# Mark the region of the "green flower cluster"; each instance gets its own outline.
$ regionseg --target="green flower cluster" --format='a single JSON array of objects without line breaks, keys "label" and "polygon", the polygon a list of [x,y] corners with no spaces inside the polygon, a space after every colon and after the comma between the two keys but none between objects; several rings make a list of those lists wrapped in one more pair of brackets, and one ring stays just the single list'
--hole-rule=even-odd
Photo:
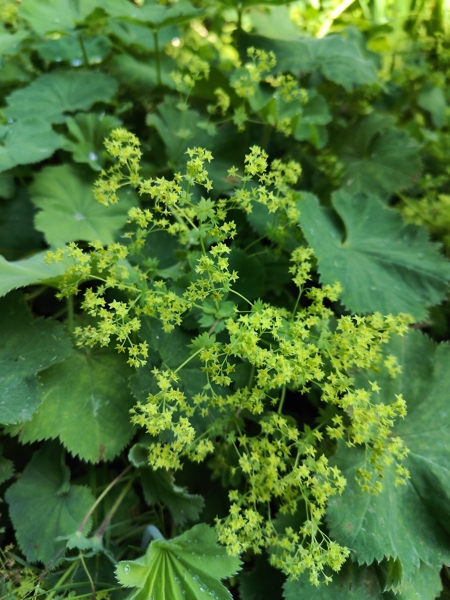
[{"label": "green flower cluster", "polygon": [[[107,205],[117,202],[119,187],[130,185],[151,202],[148,209],[134,208],[129,211],[130,230],[125,235],[125,243],[104,247],[95,242],[87,252],[73,244],[64,249],[49,253],[48,260],[65,261],[68,265],[60,295],[76,294],[81,282],[89,280],[97,283],[84,293],[83,307],[93,322],[75,330],[79,345],[105,346],[114,341],[119,352],[127,352],[130,366],[145,367],[150,347],[138,338],[143,319],[157,319],[168,334],[193,310],[200,311],[211,327],[192,341],[192,355],[176,368],[152,368],[157,390],[133,408],[131,420],[150,434],[149,463],[154,469],[180,470],[184,460],[203,461],[208,455],[233,477],[229,481],[246,481],[229,491],[230,514],[216,523],[219,538],[231,555],[272,548],[271,561],[293,578],[308,569],[313,585],[330,578],[323,571],[328,567],[338,572],[349,552],[327,537],[322,525],[327,500],[344,489],[345,477],[327,461],[327,446],[341,439],[349,446],[362,445],[366,452],[366,466],[357,473],[361,486],[369,492],[380,492],[383,469],[395,469],[398,484],[404,483],[409,475],[401,462],[408,452],[400,439],[390,436],[394,420],[407,414],[401,395],[388,404],[379,401],[377,382],[372,382],[370,390],[356,388],[352,374],[355,369],[386,368],[394,378],[399,369],[393,357],[383,358],[382,349],[391,336],[405,334],[411,319],[406,315],[335,316],[330,306],[339,299],[340,285],[318,287],[311,282],[312,249],[301,243],[291,253],[291,278],[297,289],[297,300],[288,308],[259,300],[251,302],[234,288],[239,274],[230,267],[229,254],[238,228],[228,213],[237,209],[249,214],[258,203],[279,216],[275,239],[282,240],[287,227],[296,225],[301,207],[301,195],[293,189],[301,171],[298,163],[275,160],[269,166],[267,153],[254,145],[246,157],[242,176],[234,166],[227,174],[241,184],[228,198],[199,198],[198,189],[209,193],[213,186],[206,166],[213,158],[210,152],[199,147],[189,150],[185,173],[177,173],[171,178],[143,179],[140,175],[140,151],[137,137],[119,128],[113,132],[106,145],[117,164],[101,174],[94,191],[100,203]],[[187,251],[182,278],[162,277],[144,251],[147,238],[159,230],[176,237]],[[312,431],[304,431],[283,412],[287,391],[296,392],[299,400],[313,388],[320,394],[321,401],[332,406],[331,417]],[[179,381],[183,368],[193,360],[199,361],[207,382],[201,392],[189,398]],[[299,530],[278,527],[271,515],[274,508],[289,515],[305,510],[305,520]],[[255,69],[270,68],[270,58],[258,55]],[[250,434],[245,429],[245,417],[258,424],[258,432]],[[236,374],[243,365],[251,375],[244,384]],[[215,414],[208,427],[197,429],[196,422]],[[110,294],[120,292],[120,299]]]}]

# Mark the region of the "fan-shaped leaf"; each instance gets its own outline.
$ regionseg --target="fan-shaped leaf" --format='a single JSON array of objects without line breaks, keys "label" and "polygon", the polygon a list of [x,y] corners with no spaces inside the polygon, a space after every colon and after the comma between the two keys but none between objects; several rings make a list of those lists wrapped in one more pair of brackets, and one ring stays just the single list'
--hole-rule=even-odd
[{"label": "fan-shaped leaf", "polygon": [[65,71],[58,71],[42,75],[27,86],[12,92],[6,99],[9,105],[5,110],[8,117],[19,120],[28,118],[30,114],[38,114],[40,118],[49,123],[62,123],[65,119],[64,113],[79,110],[89,110],[95,102],[109,102],[117,90],[117,83],[115,79],[101,72]]},{"label": "fan-shaped leaf", "polygon": [[127,389],[126,381],[130,370],[122,356],[107,350],[73,351],[64,361],[40,374],[42,401],[31,421],[23,426],[20,433],[21,442],[27,442],[58,437],[71,453],[91,462],[113,459],[133,436],[133,429],[129,417],[129,411],[135,402]]},{"label": "fan-shaped leaf", "polygon": [[[11,168],[19,164],[26,164],[38,162],[50,157],[56,150],[62,146],[63,138],[54,132],[49,123],[37,118],[29,118],[17,123],[12,123],[6,126],[0,126],[0,172]],[[35,111],[31,110],[29,114],[33,114]]]},{"label": "fan-shaped leaf", "polygon": [[99,241],[105,244],[112,243],[118,230],[124,225],[127,219],[127,212],[132,204],[129,195],[125,195],[119,203],[106,209],[95,200],[93,193],[93,186],[94,176],[88,173],[78,171],[75,167],[68,165],[62,165],[54,167],[46,167],[37,175],[30,189],[31,198],[35,205],[42,210],[35,216],[35,224],[37,229],[43,232],[49,244],[57,246],[76,240]]},{"label": "fan-shaped leaf", "polygon": [[[328,520],[333,537],[340,543],[351,547],[359,563],[371,563],[389,557],[400,560],[406,579],[422,562],[437,568],[450,560],[450,472],[448,464],[450,449],[450,412],[448,402],[448,391],[450,387],[450,346],[444,344],[437,346],[420,332],[412,332],[403,338],[399,338],[390,343],[389,350],[396,355],[403,372],[393,380],[386,375],[376,374],[385,402],[401,392],[407,403],[408,414],[404,420],[396,424],[393,433],[403,439],[410,452],[404,463],[412,475],[405,485],[395,487],[393,474],[387,472],[383,481],[384,490],[376,496],[363,492],[355,480],[355,469],[364,464],[365,456],[362,450],[340,448],[335,458],[338,466],[347,478],[348,483],[342,495],[329,501]],[[358,383],[367,382],[362,377]]]},{"label": "fan-shaped leaf", "polygon": [[129,600],[151,600],[151,598],[169,598],[173,600],[200,600],[203,596],[215,600],[231,600],[231,594],[223,585],[220,580],[232,576],[238,571],[240,562],[238,558],[228,556],[225,549],[217,544],[215,531],[206,525],[201,524],[194,527],[180,536],[168,541],[154,540],[143,557],[134,561],[123,561],[119,563],[116,573],[119,581],[124,587],[138,588],[129,595]]},{"label": "fan-shaped leaf", "polygon": [[[45,564],[49,563],[59,550],[64,547],[65,542],[56,540],[56,538],[69,535],[79,528],[94,500],[90,491],[82,486],[69,484],[70,473],[63,460],[60,449],[56,444],[48,444],[35,453],[18,481],[7,489],[5,497],[9,505],[9,511],[19,545],[27,560],[31,562],[41,561]],[[85,534],[90,530],[90,519],[84,529]]]},{"label": "fan-shaped leaf", "polygon": [[55,321],[33,320],[22,295],[18,293],[13,293],[0,301],[0,422],[4,424],[19,423],[30,419],[39,404],[39,385],[36,373],[63,360],[71,352],[71,343],[61,324]]},{"label": "fan-shaped leaf", "polygon": [[333,194],[333,204],[344,225],[344,231],[334,211],[320,206],[318,200],[311,195],[299,204],[301,212],[300,221],[305,237],[311,245],[318,259],[318,268],[323,282],[331,284],[338,280],[343,286],[342,301],[348,309],[359,313],[379,311],[383,314],[405,312],[412,314],[418,320],[426,318],[426,307],[438,303],[444,299],[450,278],[450,263],[439,254],[437,245],[431,243],[425,230],[415,226],[406,225],[399,214],[387,208],[375,197],[362,194],[351,196],[341,191]]}]

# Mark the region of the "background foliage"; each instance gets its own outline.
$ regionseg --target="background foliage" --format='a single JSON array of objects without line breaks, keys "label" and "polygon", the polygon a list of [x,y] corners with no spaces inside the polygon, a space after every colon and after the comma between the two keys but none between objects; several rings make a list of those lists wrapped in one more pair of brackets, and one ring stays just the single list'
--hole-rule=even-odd
[{"label": "background foliage", "polygon": [[[449,478],[447,465],[450,453],[448,284],[450,277],[449,91],[450,63],[450,12],[447,0],[329,1],[182,0],[167,4],[121,0],[5,0],[0,7],[0,414],[2,428],[0,598],[171,598],[310,599],[346,598],[450,598]],[[255,437],[262,421],[249,411],[233,411],[215,439],[215,454],[200,462],[185,460],[176,473],[148,465],[149,435],[130,421],[130,409],[158,390],[150,367],[176,369],[192,355],[191,340],[214,330],[222,344],[225,324],[241,301],[226,296],[219,308],[212,303],[193,308],[171,334],[155,320],[145,316],[132,342],[148,344],[148,365],[136,371],[114,347],[77,347],[74,328],[92,326],[95,320],[82,309],[82,295],[61,298],[58,290],[68,282],[63,272],[78,260],[75,254],[64,263],[45,261],[46,253],[76,242],[87,256],[91,241],[105,246],[130,238],[129,208],[151,208],[150,200],[133,186],[119,190],[119,202],[107,208],[96,202],[93,185],[101,172],[115,164],[103,141],[120,125],[141,139],[141,178],[168,178],[189,168],[187,148],[204,147],[215,155],[208,167],[213,202],[233,198],[250,148],[259,145],[271,160],[298,161],[302,175],[288,188],[300,213],[295,221],[254,201],[251,212],[230,210],[238,232],[228,257],[230,269],[240,274],[234,289],[257,307],[257,299],[292,312],[297,292],[289,271],[292,252],[300,246],[313,249],[312,290],[339,282],[343,293],[324,302],[332,312],[330,332],[342,316],[409,313],[415,322],[407,336],[393,338],[387,347],[402,372],[396,378],[353,365],[348,374],[359,389],[371,390],[375,378],[381,389],[380,403],[401,394],[407,403],[407,417],[393,423],[393,432],[410,449],[404,463],[411,477],[399,487],[391,471],[383,472],[383,489],[377,496],[363,490],[356,480],[366,457],[364,449],[319,436],[344,411],[322,400],[318,387],[300,391],[285,384],[280,406],[289,423],[348,479],[346,488],[328,501],[323,533],[349,550],[349,558],[328,585],[312,586],[306,571],[294,580],[275,568],[280,547],[256,556],[249,548],[237,559],[216,542],[215,518],[227,518],[230,490],[246,490],[232,435],[243,426]],[[167,283],[178,297],[191,281],[201,236],[181,241],[162,230],[145,239],[135,264],[152,279]],[[204,378],[200,362],[193,360],[180,373],[180,388],[190,398],[201,392]],[[305,519],[301,504],[295,514],[281,514],[274,499],[268,503],[275,529],[298,531]],[[210,192],[197,184],[192,193],[199,223],[208,223],[213,205],[201,198]],[[241,388],[253,379],[249,361],[241,360],[230,384]],[[200,432],[220,416],[213,412],[195,423]],[[124,292],[109,289],[108,301],[123,301]],[[298,309],[307,311],[312,301],[303,295]],[[275,53],[254,55],[249,48]]]}]

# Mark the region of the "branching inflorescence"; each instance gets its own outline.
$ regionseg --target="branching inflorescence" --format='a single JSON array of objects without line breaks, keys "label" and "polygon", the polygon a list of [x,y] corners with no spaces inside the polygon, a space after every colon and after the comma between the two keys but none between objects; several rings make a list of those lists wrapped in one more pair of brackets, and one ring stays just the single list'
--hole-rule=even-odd
[{"label": "branching inflorescence", "polygon": [[[165,333],[173,332],[193,309],[213,322],[209,328],[192,340],[190,357],[177,367],[153,366],[156,388],[145,402],[138,402],[132,412],[132,422],[150,433],[149,464],[155,469],[180,470],[184,459],[201,462],[210,456],[213,470],[217,464],[242,482],[229,491],[230,515],[215,522],[220,540],[232,555],[271,548],[271,562],[294,578],[307,569],[313,584],[330,580],[326,567],[337,572],[350,552],[327,537],[322,525],[328,498],[343,491],[346,481],[337,467],[329,463],[327,449],[338,440],[365,448],[366,466],[358,471],[359,484],[371,494],[381,491],[381,476],[386,467],[395,471],[397,485],[405,482],[409,474],[401,462],[408,452],[400,439],[390,435],[395,418],[406,416],[405,403],[400,394],[389,403],[380,402],[380,388],[374,380],[369,389],[356,388],[352,374],[356,370],[385,368],[395,377],[399,369],[393,357],[385,358],[381,349],[391,336],[406,333],[410,319],[407,315],[336,316],[329,306],[339,298],[340,284],[319,287],[311,281],[312,250],[302,241],[291,254],[290,275],[299,295],[289,308],[261,300],[249,301],[234,288],[239,274],[230,268],[229,255],[239,236],[230,211],[251,212],[258,203],[276,215],[281,240],[286,227],[297,227],[302,195],[292,189],[302,171],[298,163],[275,160],[269,166],[267,153],[255,145],[246,157],[243,174],[233,166],[227,174],[240,184],[230,197],[209,198],[212,185],[207,166],[214,157],[204,148],[190,149],[185,172],[166,178],[143,179],[140,174],[140,150],[138,138],[124,129],[115,129],[105,146],[117,163],[102,174],[95,187],[96,199],[106,206],[118,202],[118,189],[129,185],[150,202],[149,209],[134,208],[129,211],[129,229],[123,242],[106,246],[94,242],[87,251],[75,244],[48,254],[48,260],[68,263],[60,297],[77,294],[80,283],[90,280],[96,284],[85,291],[82,305],[91,323],[74,329],[80,346],[115,345],[118,352],[127,353],[130,366],[146,369],[150,345],[139,337],[143,320],[159,321]],[[185,251],[179,270],[182,276],[163,277],[145,247],[153,233],[162,231],[176,237]],[[333,410],[314,430],[302,427],[283,411],[287,391],[296,392],[299,401],[313,390]],[[179,383],[185,367],[192,361],[199,361],[206,381],[200,393],[190,396]],[[286,514],[305,513],[301,528],[283,527],[272,516],[275,510]],[[243,364],[250,374],[245,384],[236,374]],[[257,423],[258,433],[246,431],[246,418]],[[199,429],[196,425],[200,416],[207,425]]]}]

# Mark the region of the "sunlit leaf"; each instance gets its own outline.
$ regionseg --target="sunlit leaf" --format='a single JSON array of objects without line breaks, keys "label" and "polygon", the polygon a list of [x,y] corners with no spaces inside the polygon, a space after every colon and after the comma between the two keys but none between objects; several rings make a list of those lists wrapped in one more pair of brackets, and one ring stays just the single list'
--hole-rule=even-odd
[{"label": "sunlit leaf", "polygon": [[25,87],[14,91],[6,98],[8,106],[5,110],[8,117],[19,120],[26,119],[31,115],[36,114],[48,123],[62,123],[65,119],[64,114],[78,110],[89,110],[95,102],[109,102],[117,90],[117,81],[110,76],[100,72],[87,71],[58,71],[42,75]]}]

